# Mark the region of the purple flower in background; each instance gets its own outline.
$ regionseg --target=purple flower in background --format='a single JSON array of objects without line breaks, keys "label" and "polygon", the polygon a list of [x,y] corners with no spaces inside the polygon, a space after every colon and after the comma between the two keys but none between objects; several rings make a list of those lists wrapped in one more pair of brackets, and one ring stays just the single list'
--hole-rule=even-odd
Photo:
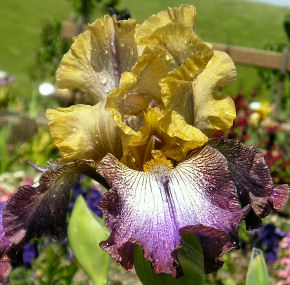
[{"label": "purple flower in background", "polygon": [[15,77],[13,76],[8,76],[4,77],[2,80],[1,78],[0,85],[4,86],[15,81]]},{"label": "purple flower in background", "polygon": [[10,76],[7,78],[7,82],[10,83],[14,82],[15,81],[15,77],[14,76]]},{"label": "purple flower in background", "polygon": [[288,234],[283,232],[279,229],[272,223],[270,223],[260,227],[259,229],[254,231],[253,236],[253,241],[254,239],[253,245],[260,248],[264,249],[264,252],[266,257],[266,261],[269,263],[276,261],[279,247],[279,242]]},{"label": "purple flower in background", "polygon": [[76,200],[79,195],[82,195],[86,201],[88,206],[92,212],[93,211],[97,216],[102,216],[102,211],[98,208],[98,204],[101,198],[101,194],[99,190],[95,187],[92,186],[87,189],[83,189],[83,188],[80,182],[78,182],[73,188],[71,201],[69,205],[69,209],[68,212],[71,213],[73,209]]},{"label": "purple flower in background", "polygon": [[23,246],[23,264],[27,267],[31,267],[32,262],[38,255],[38,251],[37,244],[33,243],[29,243]]}]

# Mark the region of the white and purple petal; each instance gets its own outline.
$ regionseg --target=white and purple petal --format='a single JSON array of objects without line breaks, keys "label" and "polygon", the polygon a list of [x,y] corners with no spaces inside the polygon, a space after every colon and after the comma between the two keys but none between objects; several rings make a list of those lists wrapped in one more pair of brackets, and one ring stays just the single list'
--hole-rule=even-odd
[{"label": "white and purple petal", "polygon": [[278,210],[285,206],[289,196],[289,185],[282,185],[274,188],[274,184],[272,179],[270,170],[266,163],[262,153],[254,146],[247,146],[236,140],[222,139],[211,139],[208,144],[218,150],[227,160],[229,169],[231,171],[237,189],[240,202],[242,207],[249,205],[251,206],[251,210],[246,218],[247,228],[252,229],[258,228],[261,224],[261,218],[265,217],[273,212],[273,210]]},{"label": "white and purple petal", "polygon": [[238,246],[237,231],[240,222],[248,212],[248,208],[240,209],[235,186],[227,167],[227,162],[219,152],[210,146],[206,146],[192,152],[189,159],[181,163],[174,169],[166,168],[157,172],[144,172],[132,170],[121,163],[113,156],[109,154],[99,164],[98,171],[108,182],[112,186],[111,190],[104,195],[99,205],[106,217],[107,226],[111,232],[109,239],[101,243],[101,247],[126,268],[132,268],[133,262],[134,244],[140,244],[144,252],[144,257],[152,262],[153,267],[156,273],[171,273],[175,278],[180,270],[177,258],[174,253],[176,248],[181,245],[181,238],[184,233],[191,231],[195,233],[204,248],[205,253],[211,245],[208,241],[218,240],[215,249],[206,261],[205,268],[206,272],[211,272],[220,267],[222,263],[219,259],[223,253]]}]

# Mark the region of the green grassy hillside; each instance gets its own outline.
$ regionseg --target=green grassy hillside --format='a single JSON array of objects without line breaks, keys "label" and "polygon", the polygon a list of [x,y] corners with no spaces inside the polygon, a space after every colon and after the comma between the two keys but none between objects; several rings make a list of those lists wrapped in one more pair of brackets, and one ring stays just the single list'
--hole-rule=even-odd
[{"label": "green grassy hillside", "polygon": [[[177,6],[183,3],[194,4],[197,8],[197,13],[196,30],[199,36],[208,41],[238,45],[248,47],[263,48],[267,42],[286,42],[286,37],[282,27],[283,18],[285,14],[290,12],[290,9],[283,8],[257,3],[247,2],[239,0],[197,0],[193,1],[161,0],[142,1],[132,0],[120,0],[118,8],[129,8],[133,17],[141,21],[152,14],[169,6]],[[39,46],[39,36],[42,26],[46,21],[56,19],[68,19],[71,9],[70,4],[68,0],[29,0],[25,1],[19,0],[0,0],[0,70],[4,70],[16,76],[17,80],[17,89],[28,94],[33,86],[29,78],[28,72],[31,67],[35,51]],[[234,89],[242,88],[248,90],[257,82],[256,69],[252,68],[239,67],[239,80]],[[97,9],[95,16],[101,16],[101,9]]]},{"label": "green grassy hillside", "polygon": [[10,73],[16,77],[16,81],[17,89],[29,93],[33,85],[28,75],[28,72],[31,67],[34,57],[35,52],[39,47],[39,35],[42,27],[48,20],[59,19],[68,19],[70,8],[70,2],[66,0],[29,0],[25,1],[19,0],[0,0],[0,70],[4,70]]}]

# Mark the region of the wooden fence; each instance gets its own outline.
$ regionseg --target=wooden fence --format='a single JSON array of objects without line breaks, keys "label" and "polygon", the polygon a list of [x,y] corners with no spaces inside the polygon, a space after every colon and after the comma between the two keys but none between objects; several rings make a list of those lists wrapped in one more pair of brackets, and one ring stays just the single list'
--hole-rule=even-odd
[{"label": "wooden fence", "polygon": [[242,47],[236,46],[213,43],[214,49],[217,50],[223,51],[229,54],[235,63],[240,64],[271,69],[278,70],[284,69],[282,70],[290,71],[290,58],[288,58],[287,52],[280,53],[276,52],[269,51]]}]

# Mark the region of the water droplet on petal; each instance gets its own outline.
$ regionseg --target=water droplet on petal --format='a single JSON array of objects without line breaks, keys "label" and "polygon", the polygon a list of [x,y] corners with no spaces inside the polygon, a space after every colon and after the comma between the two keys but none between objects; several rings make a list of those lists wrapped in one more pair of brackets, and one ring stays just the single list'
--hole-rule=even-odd
[{"label": "water droplet on petal", "polygon": [[107,82],[107,77],[102,77],[104,78],[100,78],[102,79],[100,80],[103,85],[105,85]]},{"label": "water droplet on petal", "polygon": [[125,41],[124,40],[120,40],[120,46],[123,47],[124,47],[125,43]]}]

